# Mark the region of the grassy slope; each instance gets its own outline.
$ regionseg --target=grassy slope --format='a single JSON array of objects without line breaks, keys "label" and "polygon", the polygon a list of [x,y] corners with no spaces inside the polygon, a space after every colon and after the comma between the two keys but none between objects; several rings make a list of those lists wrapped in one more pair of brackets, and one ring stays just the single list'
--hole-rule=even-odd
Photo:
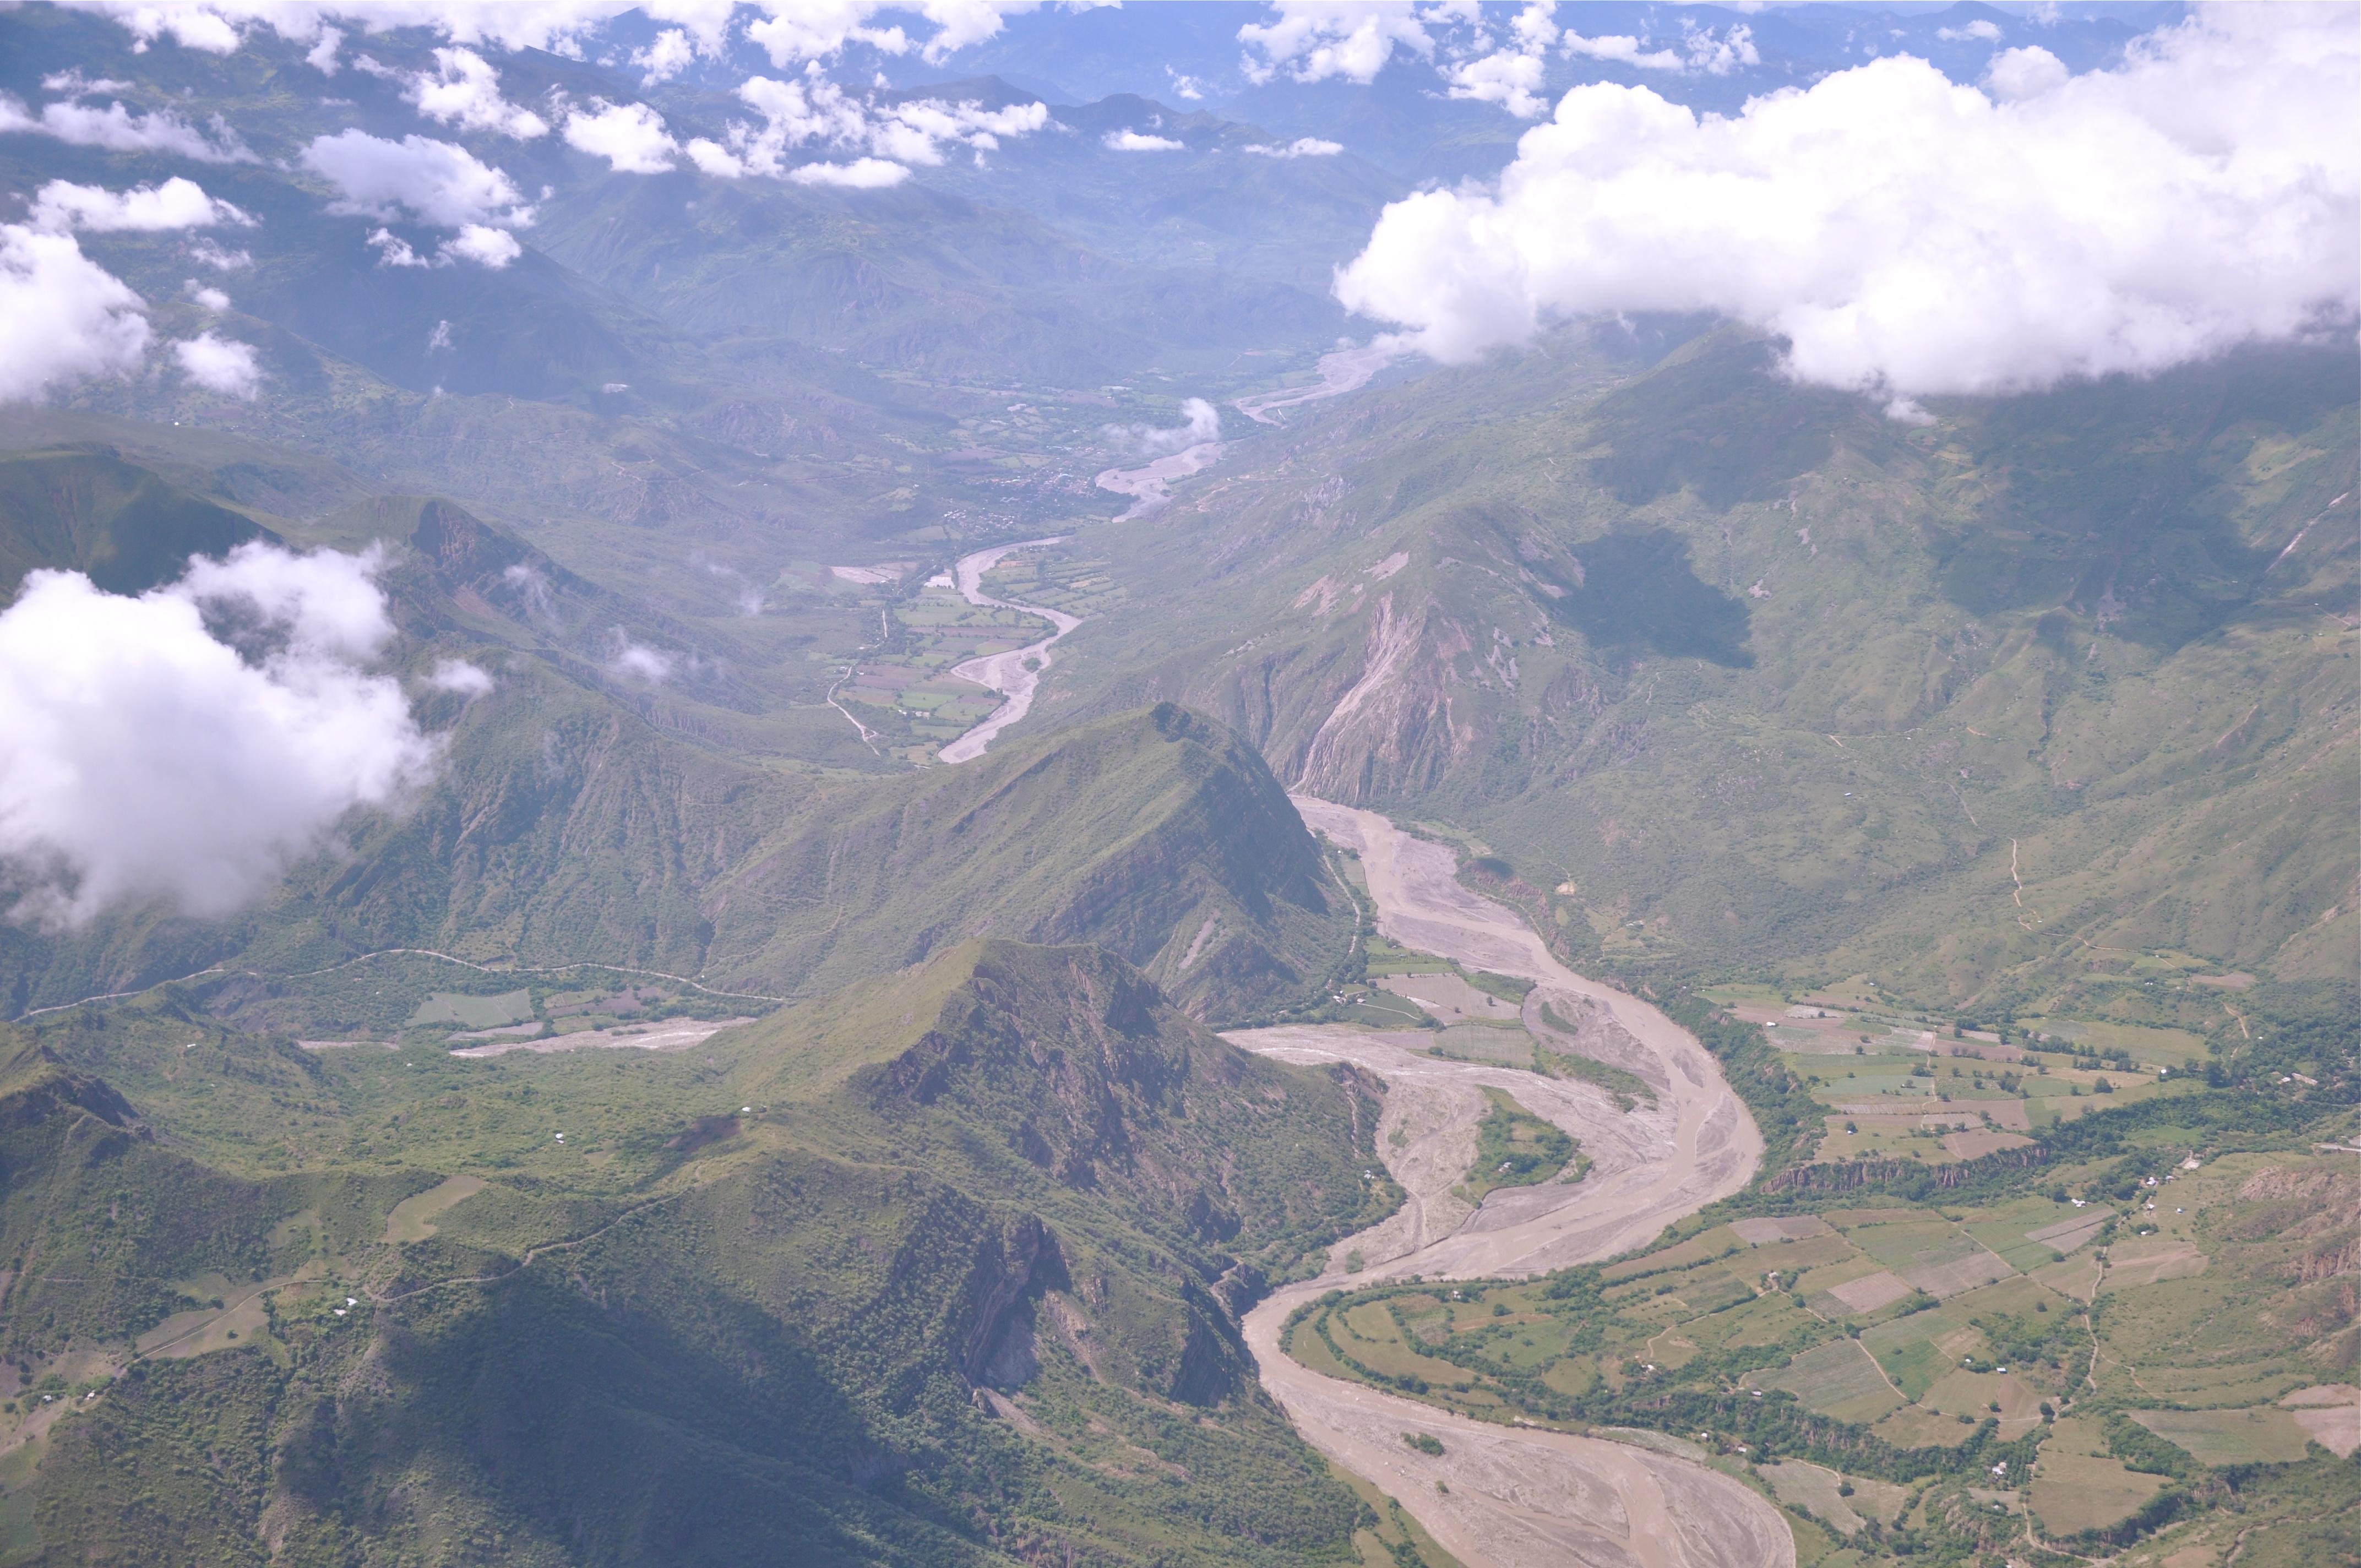
[{"label": "grassy slope", "polygon": [[[697,893],[728,869],[798,792],[791,779],[725,755],[696,739],[699,715],[753,701],[724,671],[689,672],[675,690],[653,696],[601,668],[616,622],[630,618],[656,646],[689,641],[663,620],[598,589],[506,533],[443,501],[377,497],[283,532],[350,548],[377,538],[396,550],[383,582],[405,639],[396,652],[418,674],[444,656],[467,656],[495,674],[495,691],[472,702],[445,694],[423,700],[419,718],[448,745],[435,785],[400,813],[370,814],[350,825],[345,850],[298,867],[279,897],[237,916],[199,922],[159,907],[129,910],[81,932],[51,933],[14,926],[0,933],[15,1011],[166,980],[231,959],[279,970],[316,968],[360,951],[407,945],[527,962],[596,959],[686,971],[700,966],[707,933]],[[123,587],[145,587],[191,545],[262,532],[256,521],[118,459],[74,454],[0,459],[0,548],[12,561],[133,573]]]},{"label": "grassy slope", "polygon": [[2187,950],[2213,963],[2316,976],[2349,968],[2356,869],[2351,842],[2355,635],[2331,611],[2353,591],[2355,469],[2349,355],[2294,352],[2242,356],[2142,384],[2084,386],[2009,404],[1944,407],[1931,428],[1894,425],[1856,401],[1777,383],[1758,345],[1720,334],[1694,340],[1641,376],[1572,340],[1513,365],[1429,378],[1315,414],[1317,437],[1275,437],[1202,491],[1197,518],[1108,536],[1127,583],[1161,582],[1156,611],[1077,635],[1117,701],[1181,696],[1251,734],[1290,783],[1475,828],[1633,968],[1777,966],[1802,980],[1861,970],[1942,1003],[2027,1004],[2059,981],[2079,945]]},{"label": "grassy slope", "polygon": [[[1176,707],[1124,716],[1039,743],[1005,743],[979,763],[823,794],[810,770],[764,768],[734,752],[774,696],[700,652],[698,630],[594,584],[445,500],[379,496],[279,530],[311,544],[392,546],[386,584],[412,672],[456,654],[496,674],[488,696],[429,696],[421,718],[448,743],[436,784],[401,811],[357,820],[343,851],[298,867],[282,894],[253,912],[211,922],[144,908],[78,933],[3,932],[16,1011],[147,984],[221,963],[284,974],[385,948],[424,947],[481,962],[602,961],[716,977],[728,989],[818,991],[919,959],[962,937],[990,930],[1032,940],[1097,940],[1145,967],[1199,1014],[1235,1017],[1290,1000],[1332,968],[1349,937],[1351,912],[1325,887],[1315,848],[1257,755],[1219,727]],[[264,526],[148,469],[85,452],[0,459],[0,547],[13,562],[144,570],[143,587],[184,547]],[[617,676],[605,663],[620,626],[675,659],[680,674],[657,687]]]},{"label": "grassy slope", "polygon": [[[980,943],[906,975],[715,1040],[695,1058],[532,1058],[462,1064],[427,1051],[321,1058],[208,1029],[194,1060],[156,1047],[192,1026],[151,1009],[53,1026],[13,1053],[5,1096],[5,1248],[16,1264],[5,1350],[33,1379],[89,1372],[185,1298],[143,1280],[266,1279],[268,1324],[207,1355],[150,1360],[49,1431],[30,1506],[44,1561],[249,1561],[395,1563],[427,1542],[449,1563],[983,1562],[1073,1548],[1108,1562],[1279,1563],[1343,1552],[1362,1511],[1255,1391],[1232,1315],[1271,1271],[1385,1209],[1391,1188],[1364,1181],[1378,1104],[1368,1085],[1248,1058],[1191,1025],[1137,972],[1099,950]],[[379,1240],[393,1202],[474,1163],[491,1186],[436,1217],[437,1234],[397,1248]],[[335,1140],[312,1171],[280,1178],[253,1167],[255,1135],[275,1124]],[[74,1056],[106,1060],[144,1100],[138,1121]],[[522,1266],[527,1245],[582,1238]]]},{"label": "grassy slope", "polygon": [[1022,741],[1003,741],[977,762],[911,774],[832,795],[763,844],[707,901],[713,925],[713,972],[746,986],[818,988],[923,957],[963,938],[988,933],[1033,941],[1095,941],[1141,966],[1195,1014],[1231,1017],[1293,998],[1334,965],[1352,932],[1352,909],[1324,879],[1315,845],[1258,756],[1231,731],[1171,704]]}]

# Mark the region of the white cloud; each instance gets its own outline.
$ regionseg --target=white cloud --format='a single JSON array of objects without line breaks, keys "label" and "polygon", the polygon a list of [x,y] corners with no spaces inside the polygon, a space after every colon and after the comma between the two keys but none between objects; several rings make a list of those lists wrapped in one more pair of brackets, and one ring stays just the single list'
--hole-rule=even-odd
[{"label": "white cloud", "polygon": [[[396,682],[365,669],[393,634],[374,577],[378,555],[295,555],[251,543],[221,563],[194,562],[183,580],[135,598],[100,592],[79,572],[35,571],[0,620],[0,729],[14,743],[0,751],[0,859],[9,865],[15,919],[78,926],[121,900],[162,897],[200,916],[225,914],[263,891],[355,806],[390,806],[430,776],[435,748],[415,727]],[[214,635],[207,615],[245,649]]]},{"label": "white cloud", "polygon": [[457,145],[412,134],[397,143],[350,128],[335,136],[316,137],[302,153],[302,164],[334,182],[341,194],[329,210],[390,219],[404,210],[434,226],[456,229],[474,225],[526,225],[533,213],[508,174],[481,162]]},{"label": "white cloud", "polygon": [[1945,41],[1999,41],[2004,36],[2000,27],[1988,18],[1978,18],[1960,28],[1945,27],[1938,29],[1937,37]]},{"label": "white cloud", "polygon": [[1985,73],[1984,85],[1996,97],[2007,102],[2037,97],[2064,84],[2070,77],[2070,71],[2053,54],[2037,45],[2001,51],[1993,56]]},{"label": "white cloud", "polygon": [[456,236],[445,241],[438,250],[438,265],[447,265],[456,260],[469,261],[491,269],[501,269],[522,256],[522,245],[512,235],[501,229],[481,225],[467,225]]},{"label": "white cloud", "polygon": [[[1038,0],[757,0],[768,16],[747,25],[747,36],[767,52],[774,65],[781,68],[831,59],[851,44],[862,43],[886,54],[901,56],[915,48],[928,63],[939,64],[961,49],[999,34],[1005,16],[1033,11]],[[918,15],[937,29],[922,42],[913,39],[901,26],[877,27],[872,20],[884,11]]]},{"label": "white cloud", "polygon": [[1606,35],[1587,38],[1569,31],[1564,38],[1563,51],[1571,58],[1587,58],[1610,62],[1629,64],[1638,69],[1677,71],[1683,69],[1684,58],[1676,51],[1667,48],[1650,49],[1641,38],[1629,35]]},{"label": "white cloud", "polygon": [[225,271],[251,268],[254,259],[249,251],[242,248],[235,251],[229,250],[208,238],[199,238],[190,243],[184,250],[196,262]]},{"label": "white cloud", "polygon": [[[958,145],[986,152],[1001,146],[1000,138],[1031,134],[1049,123],[1047,105],[1038,102],[990,110],[974,101],[951,103],[931,97],[890,104],[851,97],[832,82],[814,75],[802,80],[779,81],[756,75],[741,85],[738,96],[764,118],[761,130],[736,120],[727,126],[722,141],[696,137],[683,149],[697,167],[708,175],[730,179],[756,175],[809,182],[883,187],[906,178],[908,164],[936,165],[943,162],[945,146]],[[790,169],[789,151],[807,148],[859,155],[848,163],[811,163]]]},{"label": "white cloud", "polygon": [[1200,101],[1205,96],[1207,84],[1200,78],[1181,73],[1168,65],[1167,71],[1175,95],[1185,101]]},{"label": "white cloud", "polygon": [[1544,53],[1563,36],[1554,18],[1556,0],[1533,0],[1510,22],[1510,43],[1496,49],[1478,20],[1477,51],[1449,66],[1444,71],[1449,96],[1499,104],[1519,118],[1535,118],[1547,111],[1548,104],[1543,93],[1545,79]]},{"label": "white cloud", "polygon": [[76,68],[49,74],[41,79],[42,91],[64,94],[70,97],[126,91],[131,87],[131,82],[109,78],[87,78]]},{"label": "white cloud", "polygon": [[642,87],[651,87],[678,76],[693,62],[697,52],[694,43],[685,29],[674,27],[660,32],[652,43],[631,54],[630,62],[642,70]]},{"label": "white cloud", "polygon": [[1104,145],[1110,149],[1123,151],[1164,151],[1183,149],[1184,144],[1178,139],[1139,132],[1129,128],[1108,132],[1103,139]]},{"label": "white cloud", "polygon": [[90,5],[83,7],[114,13],[134,35],[134,53],[143,53],[158,39],[168,37],[184,48],[225,55],[235,50],[242,41],[239,27],[224,14],[227,7],[159,0],[156,3]]},{"label": "white cloud", "polygon": [[1884,60],[1751,102],[1738,116],[1700,118],[1644,89],[1593,84],[1568,93],[1552,122],[1527,133],[1495,189],[1422,192],[1387,208],[1362,255],[1338,275],[1338,296],[1354,310],[1404,324],[1407,345],[1454,361],[1527,341],[1545,320],[1606,311],[1717,311],[1785,338],[1792,376],[1904,400],[1940,393],[1997,394],[2112,372],[2150,373],[2246,342],[2349,331],[2361,300],[2361,53],[2343,17],[2297,9],[2213,8],[2136,43],[2119,69],[2056,81],[2032,96],[1999,103],[1907,56]]},{"label": "white cloud", "polygon": [[653,683],[662,683],[672,675],[675,662],[673,655],[635,642],[618,630],[616,634],[617,651],[607,665],[610,674],[644,680]]},{"label": "white cloud", "polygon": [[1743,25],[1733,27],[1719,35],[1685,21],[1686,70],[1717,76],[1733,74],[1739,68],[1761,64],[1759,50],[1752,39],[1751,29]]},{"label": "white cloud", "polygon": [[1172,427],[1159,427],[1145,424],[1103,426],[1102,436],[1119,446],[1151,457],[1220,440],[1221,425],[1219,411],[1203,398],[1190,398],[1180,406],[1184,423]]},{"label": "white cloud", "polygon": [[255,350],[247,344],[222,338],[209,329],[192,339],[175,342],[171,346],[184,374],[197,386],[223,395],[251,401],[258,393],[261,374]]},{"label": "white cloud", "polygon": [[345,38],[344,33],[336,27],[323,26],[313,45],[304,57],[306,63],[324,75],[334,76],[339,68],[338,53]]},{"label": "white cloud", "polygon": [[547,134],[551,126],[540,115],[505,100],[500,91],[498,71],[478,53],[467,48],[436,48],[434,71],[400,72],[378,65],[364,55],[356,66],[400,81],[404,96],[424,117],[465,130],[488,131],[527,141]]},{"label": "white cloud", "polygon": [[895,186],[907,178],[909,171],[906,166],[885,160],[865,158],[845,164],[817,162],[797,166],[787,172],[786,177],[795,183],[862,189],[876,189]]},{"label": "white cloud", "polygon": [[1345,149],[1340,142],[1304,136],[1283,145],[1249,145],[1243,148],[1246,153],[1279,159],[1291,159],[1337,156]]},{"label": "white cloud", "polygon": [[144,356],[151,335],[141,298],[126,285],[84,256],[73,236],[17,225],[0,225],[0,404],[37,399],[53,388],[90,377],[134,371]]},{"label": "white cloud", "polygon": [[213,116],[211,137],[168,110],[136,115],[118,101],[103,109],[66,100],[46,104],[36,117],[20,100],[0,92],[0,133],[30,133],[49,136],[71,145],[93,147],[112,151],[167,153],[211,163],[255,161],[255,156],[220,116]]},{"label": "white cloud", "polygon": [[136,187],[121,192],[62,181],[50,181],[38,192],[28,218],[34,226],[52,230],[77,228],[93,232],[164,231],[226,225],[252,226],[256,220],[234,204],[211,197],[192,181],[176,175],[159,185]]},{"label": "white cloud", "polygon": [[380,252],[378,266],[394,268],[423,268],[430,265],[406,240],[381,227],[370,232],[365,243]]},{"label": "white cloud", "polygon": [[232,307],[231,298],[222,290],[203,284],[194,278],[184,280],[184,291],[191,300],[203,308],[216,313],[227,313]]},{"label": "white cloud", "polygon": [[[291,41],[315,42],[336,29],[328,27],[330,17],[374,34],[412,26],[429,28],[456,44],[493,44],[506,49],[540,49],[579,58],[585,36],[615,16],[636,9],[656,23],[684,27],[705,52],[716,53],[723,47],[736,7],[734,0],[70,0],[76,7],[111,16],[133,34],[135,53],[167,36],[186,46],[226,53],[237,47],[245,32],[262,27]],[[773,9],[790,4],[807,9],[815,0],[772,0]]]},{"label": "white cloud", "polygon": [[564,139],[578,150],[606,159],[617,172],[658,173],[671,170],[679,148],[658,113],[643,104],[611,104],[603,99],[592,98],[596,112],[574,111],[566,116]]},{"label": "white cloud", "polygon": [[426,352],[451,351],[454,346],[450,322],[446,319],[438,320],[430,333],[426,344]]},{"label": "white cloud", "polygon": [[1448,96],[1499,104],[1519,118],[1534,118],[1546,112],[1548,105],[1543,95],[1545,67],[1540,54],[1503,49],[1456,63],[1447,70]]},{"label": "white cloud", "polygon": [[463,661],[447,659],[438,663],[427,677],[428,685],[434,690],[463,695],[470,699],[487,694],[494,688],[495,681],[491,674],[477,665]]},{"label": "white cloud", "polygon": [[1434,41],[1407,0],[1273,0],[1274,21],[1244,25],[1236,35],[1248,50],[1242,62],[1242,70],[1250,82],[1265,83],[1283,70],[1297,82],[1312,82],[1337,76],[1364,85],[1373,81],[1400,48],[1426,59],[1433,54]]}]

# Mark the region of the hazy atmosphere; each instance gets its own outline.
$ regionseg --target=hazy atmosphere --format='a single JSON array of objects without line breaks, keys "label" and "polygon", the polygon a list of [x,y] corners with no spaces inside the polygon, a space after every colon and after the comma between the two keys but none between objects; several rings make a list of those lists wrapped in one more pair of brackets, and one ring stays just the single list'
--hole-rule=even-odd
[{"label": "hazy atmosphere", "polygon": [[0,0],[0,1565],[664,1568],[2312,1568],[2361,1551],[2361,5],[1378,0]]}]

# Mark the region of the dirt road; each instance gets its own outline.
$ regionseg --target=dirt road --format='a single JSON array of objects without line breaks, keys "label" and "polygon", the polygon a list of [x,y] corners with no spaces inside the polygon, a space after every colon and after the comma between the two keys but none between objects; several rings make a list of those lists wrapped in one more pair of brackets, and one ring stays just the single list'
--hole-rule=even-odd
[{"label": "dirt road", "polygon": [[954,666],[950,674],[1002,694],[1007,700],[991,715],[944,747],[939,756],[942,763],[956,764],[981,756],[999,732],[1021,719],[1028,710],[1042,674],[1052,663],[1051,646],[1081,623],[1081,619],[1057,610],[998,599],[981,591],[981,577],[1003,558],[1015,551],[1062,542],[1063,535],[993,547],[961,558],[954,570],[954,583],[968,603],[981,607],[1010,609],[1049,620],[1054,629],[1049,637],[1019,648],[969,660]]},{"label": "dirt road", "polygon": [[[1574,1563],[1607,1568],[1790,1568],[1794,1541],[1775,1508],[1735,1480],[1678,1456],[1609,1441],[1474,1422],[1388,1393],[1312,1374],[1279,1351],[1278,1334],[1295,1306],[1328,1289],[1415,1274],[1431,1278],[1531,1274],[1611,1255],[1650,1239],[1666,1223],[1744,1186],[1763,1156],[1761,1136],[1702,1046],[1653,1007],[1566,970],[1515,914],[1461,887],[1450,850],[1407,837],[1377,815],[1299,795],[1295,802],[1309,824],[1360,853],[1382,933],[1406,945],[1537,982],[1528,1010],[1555,997],[1562,1014],[1591,997],[1610,1013],[1627,1063],[1656,1086],[1656,1103],[1620,1113],[1609,1094],[1587,1084],[1414,1053],[1422,1037],[1324,1027],[1246,1031],[1227,1036],[1245,1047],[1291,1061],[1353,1060],[1386,1079],[1389,1088],[1378,1148],[1411,1196],[1398,1214],[1333,1248],[1330,1273],[1278,1292],[1249,1314],[1245,1328],[1265,1386],[1314,1445],[1392,1494],[1467,1568],[1532,1568]],[[1451,1194],[1472,1156],[1487,1084],[1510,1089],[1526,1107],[1576,1135],[1594,1164],[1587,1179],[1497,1190],[1477,1210]],[[1407,1446],[1405,1432],[1437,1436],[1446,1452],[1433,1458]],[[1356,1252],[1364,1266],[1355,1275],[1342,1266]]]}]

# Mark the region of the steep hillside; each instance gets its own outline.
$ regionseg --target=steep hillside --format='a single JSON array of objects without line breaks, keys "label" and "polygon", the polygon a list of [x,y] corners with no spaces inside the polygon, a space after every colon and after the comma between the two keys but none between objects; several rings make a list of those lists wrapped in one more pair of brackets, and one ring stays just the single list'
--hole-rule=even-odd
[{"label": "steep hillside", "polygon": [[[305,543],[390,548],[382,584],[402,637],[393,654],[415,681],[421,720],[442,742],[434,783],[393,811],[359,813],[333,849],[293,869],[285,885],[258,906],[224,918],[192,919],[166,905],[116,910],[85,928],[0,926],[0,975],[10,1014],[176,978],[218,964],[302,970],[385,948],[429,948],[478,959],[543,962],[599,960],[694,972],[709,935],[697,902],[703,888],[734,866],[799,792],[792,784],[697,738],[752,699],[719,660],[698,660],[697,634],[578,577],[521,541],[439,499],[379,497],[282,531]],[[114,571],[124,592],[173,576],[207,541],[271,536],[259,524],[114,457],[70,454],[0,462],[8,507],[5,546],[21,563]],[[624,626],[681,671],[658,690],[617,673],[611,657]],[[491,679],[482,694],[433,691],[423,677],[451,657],[470,661]]]},{"label": "steep hillside", "polygon": [[104,454],[75,452],[0,458],[0,599],[13,598],[27,572],[43,567],[80,570],[109,593],[136,594],[180,576],[192,556],[219,557],[245,541],[273,536],[249,518],[180,488],[155,473]]},{"label": "steep hillside", "polygon": [[[1110,1563],[1276,1563],[1342,1552],[1361,1511],[1253,1387],[1234,1317],[1271,1273],[1386,1210],[1391,1185],[1371,1180],[1374,1086],[1249,1058],[1190,1024],[1139,973],[1099,950],[983,943],[709,1044],[699,1061],[522,1057],[463,1063],[434,1050],[323,1058],[208,1030],[200,1049],[251,1119],[291,1099],[345,1151],[300,1175],[247,1175],[159,1150],[208,1143],[188,1066],[137,1048],[189,1024],[133,1010],[99,1029],[61,1024],[11,1057],[0,1215],[13,1258],[6,1350],[20,1383],[65,1394],[0,1417],[41,1461],[0,1477],[24,1561],[149,1562],[191,1541],[207,1561],[401,1562],[423,1531],[453,1563],[982,1563],[1074,1556]],[[155,1102],[150,1133],[101,1081],[57,1058],[108,1053]],[[99,1269],[164,1281],[131,1296],[90,1288]]]},{"label": "steep hillside", "polygon": [[2141,383],[2118,380],[2000,403],[1937,404],[1932,425],[1898,424],[1859,400],[1784,385],[1761,345],[1726,334],[1694,340],[1637,376],[1574,335],[1509,370],[1448,374],[1358,400],[1268,443],[1192,509],[1130,536],[1129,576],[1169,584],[1163,612],[1096,630],[1102,669],[1148,665],[1101,700],[1170,696],[1200,705],[1251,735],[1291,786],[1469,827],[1558,899],[1572,935],[1630,965],[1776,966],[1798,980],[1869,970],[1927,999],[2032,1003],[2080,944],[2180,951],[2221,967],[2342,973],[2353,946],[2355,670],[2353,359],[2334,350],[2256,352]]},{"label": "steep hillside", "polygon": [[1228,729],[1166,703],[1022,743],[1001,743],[977,762],[880,781],[816,803],[814,811],[764,842],[706,902],[713,927],[712,972],[741,987],[824,988],[985,934],[1031,941],[1097,943],[1139,965],[1196,1016],[1236,1017],[1299,998],[1341,959],[1354,927],[1350,904],[1323,867],[1317,847],[1260,758]]}]

